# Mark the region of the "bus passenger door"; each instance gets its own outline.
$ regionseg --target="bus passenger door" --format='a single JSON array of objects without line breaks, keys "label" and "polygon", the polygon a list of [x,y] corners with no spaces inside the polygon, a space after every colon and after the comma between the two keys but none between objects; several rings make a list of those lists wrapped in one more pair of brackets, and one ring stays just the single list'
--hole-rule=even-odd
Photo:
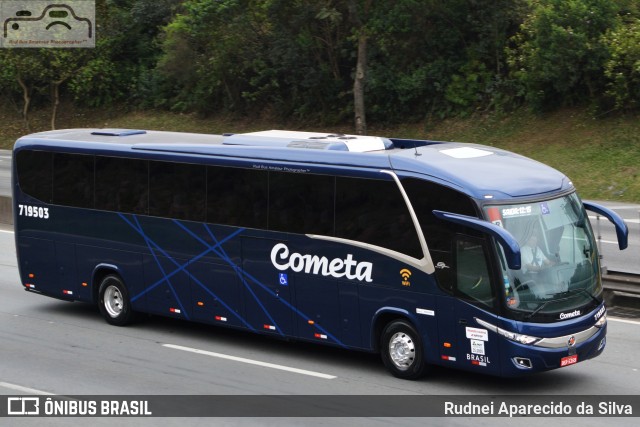
[{"label": "bus passenger door", "polygon": [[458,235],[455,242],[454,253],[456,269],[455,274],[454,304],[455,308],[455,323],[457,330],[456,345],[457,343],[459,361],[458,366],[468,370],[496,374],[500,373],[499,343],[497,334],[488,330],[478,323],[476,318],[495,325],[499,321],[495,314],[496,298],[495,292],[492,286],[487,260],[487,245],[485,241],[465,235]]},{"label": "bus passenger door", "polygon": [[450,258],[451,264],[440,264],[446,271],[436,273],[440,284],[450,295],[437,297],[438,334],[442,364],[453,366],[468,370],[498,374],[500,370],[499,363],[499,347],[497,335],[478,324],[477,318],[496,325],[496,317],[493,313],[495,297],[491,284],[489,271],[486,259],[485,244],[482,240],[460,235],[456,237]]},{"label": "bus passenger door", "polygon": [[280,272],[271,263],[270,254],[273,247],[282,241],[267,239],[244,237],[242,241],[242,268],[241,279],[245,304],[246,320],[255,330],[279,335],[294,336],[294,308],[292,302],[292,295],[291,288],[293,280],[290,274]]}]

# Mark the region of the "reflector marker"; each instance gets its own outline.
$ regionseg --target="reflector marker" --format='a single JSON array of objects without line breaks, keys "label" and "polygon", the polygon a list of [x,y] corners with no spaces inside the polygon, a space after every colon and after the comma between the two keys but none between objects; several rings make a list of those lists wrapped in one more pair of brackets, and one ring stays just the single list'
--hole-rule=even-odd
[{"label": "reflector marker", "polygon": [[83,282],[80,284],[84,287],[87,287],[88,285],[88,283],[87,282]]},{"label": "reflector marker", "polygon": [[318,333],[316,333],[315,332],[314,337],[320,339],[325,339],[325,340],[327,339],[327,335]]},{"label": "reflector marker", "polygon": [[35,285],[33,284],[25,284],[25,287],[32,289],[35,289]]},{"label": "reflector marker", "polygon": [[62,290],[63,294],[69,295],[73,295],[73,291],[69,290],[63,290],[63,292]]},{"label": "reflector marker", "polygon": [[276,329],[276,327],[272,325],[264,324],[263,327],[264,329],[271,330],[275,331]]},{"label": "reflector marker", "polygon": [[171,308],[168,310],[172,313],[179,314],[181,314],[181,310],[176,308]]},{"label": "reflector marker", "polygon": [[215,320],[218,321],[227,322],[227,318],[222,316],[215,316]]},{"label": "reflector marker", "polygon": [[199,307],[203,307],[204,306],[204,302],[200,301],[198,301],[197,304]]},{"label": "reflector marker", "polygon": [[452,361],[456,361],[456,357],[444,355],[441,355],[441,359],[443,360]]}]

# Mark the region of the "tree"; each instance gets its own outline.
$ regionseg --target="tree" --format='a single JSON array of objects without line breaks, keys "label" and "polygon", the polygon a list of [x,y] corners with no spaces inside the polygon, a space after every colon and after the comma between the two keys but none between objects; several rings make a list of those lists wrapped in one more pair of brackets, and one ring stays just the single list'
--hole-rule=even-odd
[{"label": "tree", "polygon": [[46,67],[39,49],[33,49],[14,48],[10,49],[0,49],[0,72],[4,81],[16,83],[23,100],[21,115],[26,132],[31,132],[29,116],[33,95],[35,90],[46,85],[46,80],[45,73]]},{"label": "tree", "polygon": [[50,121],[51,129],[56,129],[56,122],[60,101],[60,86],[79,73],[88,63],[93,56],[94,52],[88,49],[43,49],[40,53],[41,58],[46,65],[42,75],[43,79],[48,81],[50,88],[50,95],[52,106],[51,119]]},{"label": "tree", "polygon": [[29,116],[34,94],[38,92],[46,94],[48,87],[52,108],[50,124],[52,129],[55,129],[57,115],[60,102],[60,87],[86,65],[88,59],[92,54],[91,49],[67,49],[53,48],[31,49],[0,49],[0,62],[2,66],[3,79],[15,81],[21,91],[23,100],[22,117],[26,131],[31,132]]},{"label": "tree", "polygon": [[359,2],[355,0],[349,0],[349,12],[353,27],[354,36],[357,40],[357,56],[356,69],[353,81],[353,90],[355,129],[356,134],[366,135],[366,119],[365,96],[365,90],[367,67],[367,44],[369,39],[368,30],[366,23],[371,8],[372,0],[364,0]]},{"label": "tree", "polygon": [[170,22],[182,0],[96,0],[96,24],[97,30],[96,45],[85,65],[68,80],[68,87],[77,104],[92,107],[102,107],[125,101],[128,106],[155,106],[161,95],[153,71],[162,52],[159,39],[163,26]]},{"label": "tree", "polygon": [[614,108],[629,110],[640,108],[640,19],[628,15],[627,22],[622,23],[615,29],[608,32],[604,40],[611,54],[610,58],[606,61],[604,73],[608,81],[606,95],[614,100]]},{"label": "tree", "polygon": [[513,47],[509,52],[509,63],[513,77],[521,83],[525,89],[527,101],[536,109],[541,110],[562,105],[572,105],[595,99],[604,89],[603,66],[608,56],[608,51],[601,38],[608,30],[616,25],[616,6],[611,0],[531,0],[532,10],[523,24],[519,33],[511,40]]}]

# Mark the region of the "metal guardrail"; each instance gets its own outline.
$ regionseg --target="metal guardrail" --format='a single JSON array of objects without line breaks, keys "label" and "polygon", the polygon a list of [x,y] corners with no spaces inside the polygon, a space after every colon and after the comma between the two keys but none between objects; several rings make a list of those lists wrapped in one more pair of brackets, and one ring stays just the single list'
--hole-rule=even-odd
[{"label": "metal guardrail", "polygon": [[625,318],[632,318],[637,319],[640,315],[640,275],[631,273],[609,271],[602,274],[605,301],[610,313],[615,316]]},{"label": "metal guardrail", "polygon": [[621,292],[628,294],[640,295],[640,275],[631,273],[618,272],[612,271],[608,271],[602,274],[603,285],[606,291]]}]

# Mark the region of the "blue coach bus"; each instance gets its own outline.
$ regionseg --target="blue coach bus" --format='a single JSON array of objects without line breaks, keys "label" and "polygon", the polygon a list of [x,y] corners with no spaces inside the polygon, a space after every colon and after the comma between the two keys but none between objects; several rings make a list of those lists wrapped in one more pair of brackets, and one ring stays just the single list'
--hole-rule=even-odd
[{"label": "blue coach bus", "polygon": [[606,317],[598,252],[585,208],[608,218],[615,224],[620,249],[627,247],[627,226],[617,214],[602,206],[580,200],[567,176],[538,162],[496,148],[458,143],[288,131],[266,131],[242,134],[210,135],[115,129],[74,129],[37,133],[18,139],[13,150],[13,187],[15,235],[21,281],[27,291],[65,300],[96,303],[107,322],[118,326],[130,323],[136,313],[151,313],[339,347],[380,353],[385,366],[397,377],[415,380],[434,364],[507,377],[572,365],[600,355],[606,344]]}]

